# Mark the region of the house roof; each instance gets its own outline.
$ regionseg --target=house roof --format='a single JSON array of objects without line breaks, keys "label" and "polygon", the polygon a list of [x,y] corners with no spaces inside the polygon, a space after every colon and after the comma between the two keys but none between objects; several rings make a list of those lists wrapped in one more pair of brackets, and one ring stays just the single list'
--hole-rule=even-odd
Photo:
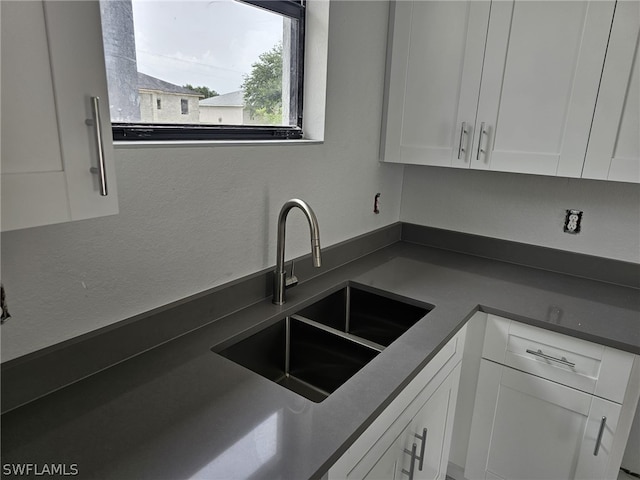
[{"label": "house roof", "polygon": [[140,72],[138,72],[138,88],[141,89],[158,91],[166,93],[182,94],[184,95],[203,96],[198,92],[194,91],[165,81]]},{"label": "house roof", "polygon": [[199,101],[199,106],[235,106],[240,107],[244,106],[243,90],[239,90],[232,92],[212,97],[207,98]]}]

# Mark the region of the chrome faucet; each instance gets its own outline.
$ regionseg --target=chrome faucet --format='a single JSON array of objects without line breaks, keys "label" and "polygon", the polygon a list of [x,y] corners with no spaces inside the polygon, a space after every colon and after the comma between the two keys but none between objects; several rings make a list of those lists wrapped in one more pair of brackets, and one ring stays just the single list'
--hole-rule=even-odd
[{"label": "chrome faucet", "polygon": [[311,250],[313,263],[314,267],[321,267],[321,251],[319,235],[319,227],[315,214],[309,205],[301,199],[291,199],[284,204],[280,212],[278,220],[277,241],[277,251],[276,266],[274,271],[273,288],[273,303],[277,305],[281,305],[285,303],[285,288],[297,284],[297,279],[293,274],[293,267],[291,276],[287,279],[285,268],[285,235],[286,219],[289,212],[292,208],[297,207],[301,209],[305,215],[309,223],[311,238]]}]

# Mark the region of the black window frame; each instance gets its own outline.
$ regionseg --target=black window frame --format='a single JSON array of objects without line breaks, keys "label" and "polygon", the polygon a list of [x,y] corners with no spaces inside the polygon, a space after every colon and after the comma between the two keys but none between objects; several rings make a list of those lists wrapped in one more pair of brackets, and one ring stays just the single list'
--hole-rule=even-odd
[{"label": "black window frame", "polygon": [[295,103],[295,110],[296,125],[278,126],[254,125],[218,125],[196,124],[170,124],[112,123],[113,141],[139,141],[222,140],[280,140],[299,139],[303,138],[302,123],[303,100],[305,28],[306,6],[307,0],[235,0],[297,20],[298,29],[296,51],[290,52],[296,60],[297,82],[297,98],[291,98],[291,103]]}]

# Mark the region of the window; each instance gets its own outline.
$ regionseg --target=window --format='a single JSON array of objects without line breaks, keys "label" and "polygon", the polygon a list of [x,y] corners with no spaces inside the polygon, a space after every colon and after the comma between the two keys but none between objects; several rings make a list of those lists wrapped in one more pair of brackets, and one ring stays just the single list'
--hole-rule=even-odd
[{"label": "window", "polygon": [[[189,2],[160,0],[101,0],[101,8],[105,56],[109,89],[110,111],[115,140],[260,139],[279,139],[302,138],[302,101],[305,0],[198,0]],[[152,98],[156,98],[155,113]]]}]

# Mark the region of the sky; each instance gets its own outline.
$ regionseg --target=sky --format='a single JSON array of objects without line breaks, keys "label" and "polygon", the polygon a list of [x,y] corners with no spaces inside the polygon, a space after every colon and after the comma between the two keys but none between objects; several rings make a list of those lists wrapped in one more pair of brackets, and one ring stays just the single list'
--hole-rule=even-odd
[{"label": "sky", "polygon": [[137,62],[139,71],[178,85],[205,86],[221,94],[239,90],[245,75],[250,73],[252,64],[259,60],[258,56],[282,41],[282,16],[232,0],[204,0],[184,1],[132,0],[133,7]]}]

